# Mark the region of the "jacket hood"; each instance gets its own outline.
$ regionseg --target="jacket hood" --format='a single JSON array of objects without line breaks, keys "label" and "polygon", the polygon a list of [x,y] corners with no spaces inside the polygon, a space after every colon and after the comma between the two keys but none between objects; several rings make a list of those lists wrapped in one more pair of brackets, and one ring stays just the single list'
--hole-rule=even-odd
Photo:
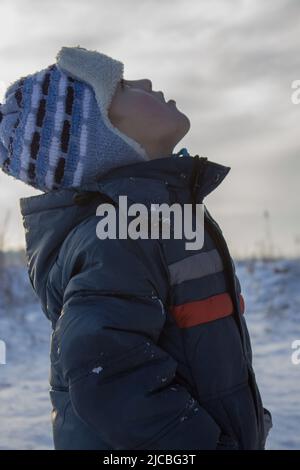
[{"label": "jacket hood", "polygon": [[[28,272],[31,283],[41,301],[42,308],[47,317],[47,302],[46,287],[49,272],[56,259],[62,244],[69,233],[74,228],[89,215],[95,214],[95,208],[99,205],[79,206],[73,199],[78,193],[78,188],[57,189],[36,196],[21,198],[19,203],[25,232],[25,245]],[[194,158],[181,157],[173,153],[172,156],[126,165],[111,170],[99,180],[82,186],[79,191],[104,193],[114,200],[118,199],[119,195],[127,195],[129,203],[138,202],[146,204],[167,202],[169,193],[166,184],[176,188],[188,188],[194,165]],[[198,189],[197,199],[201,201],[221,183],[231,168],[211,161],[207,160],[204,174]]]}]

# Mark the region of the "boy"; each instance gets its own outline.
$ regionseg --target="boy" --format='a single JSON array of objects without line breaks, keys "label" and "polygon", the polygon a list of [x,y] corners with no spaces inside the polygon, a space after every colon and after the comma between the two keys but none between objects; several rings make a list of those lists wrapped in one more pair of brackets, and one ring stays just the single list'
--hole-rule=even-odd
[{"label": "boy", "polygon": [[151,204],[198,204],[223,181],[230,168],[185,152],[173,153],[174,147],[189,130],[189,119],[170,101],[166,103],[161,92],[153,92],[149,80],[124,81],[123,64],[102,54],[79,47],[63,48],[58,54],[56,64],[11,84],[0,109],[0,163],[5,172],[44,192],[40,195],[21,199],[20,204],[26,236],[26,249],[30,281],[40,299],[43,311],[52,324],[51,348],[50,393],[53,408],[51,416],[55,449],[263,449],[271,421],[271,414],[263,407],[252,367],[251,345],[244,317],[245,306],[235,268],[220,228],[204,205],[204,242],[201,250],[187,251],[185,238],[155,239],[97,238],[98,209],[101,203],[109,203],[120,216],[119,196],[126,195],[130,203],[141,203],[151,211]]}]

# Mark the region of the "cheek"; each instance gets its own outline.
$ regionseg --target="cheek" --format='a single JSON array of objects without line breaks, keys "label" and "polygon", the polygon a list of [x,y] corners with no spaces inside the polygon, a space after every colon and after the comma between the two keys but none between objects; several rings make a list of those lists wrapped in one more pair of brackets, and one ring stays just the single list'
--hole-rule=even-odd
[{"label": "cheek", "polygon": [[152,123],[156,121],[156,123],[169,120],[176,110],[172,105],[163,102],[150,96],[140,96],[136,101],[134,108],[134,112],[137,118],[146,122]]}]

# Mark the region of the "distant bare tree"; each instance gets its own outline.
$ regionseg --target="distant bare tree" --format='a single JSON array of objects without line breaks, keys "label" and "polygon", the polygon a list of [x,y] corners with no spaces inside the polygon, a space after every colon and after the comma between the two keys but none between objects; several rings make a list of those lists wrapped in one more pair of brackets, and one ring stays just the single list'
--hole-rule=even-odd
[{"label": "distant bare tree", "polygon": [[4,266],[5,262],[5,238],[7,234],[7,229],[9,221],[11,214],[10,210],[7,210],[5,214],[4,218],[0,227],[0,272],[1,272]]},{"label": "distant bare tree", "polygon": [[295,241],[296,252],[296,256],[299,257],[300,257],[300,234],[298,234],[295,236],[294,243]]},{"label": "distant bare tree", "polygon": [[7,279],[5,265],[6,265],[5,246],[5,238],[7,231],[8,222],[10,217],[10,211],[7,210],[5,214],[4,218],[0,227],[0,276],[1,292],[2,298],[1,300],[2,302],[7,300]]},{"label": "distant bare tree", "polygon": [[272,238],[271,227],[270,218],[270,214],[268,210],[263,211],[263,215],[265,222],[265,227],[266,233],[265,231],[266,239],[266,243],[265,252],[263,256],[264,260],[268,260],[272,259],[274,255],[274,251]]}]

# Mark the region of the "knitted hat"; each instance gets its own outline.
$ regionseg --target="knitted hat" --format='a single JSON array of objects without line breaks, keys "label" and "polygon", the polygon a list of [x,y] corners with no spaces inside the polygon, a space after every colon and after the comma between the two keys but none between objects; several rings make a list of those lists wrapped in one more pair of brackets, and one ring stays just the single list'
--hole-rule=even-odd
[{"label": "knitted hat", "polygon": [[42,191],[70,187],[76,187],[99,178],[112,168],[149,159],[143,147],[137,142],[114,127],[108,118],[108,110],[118,83],[123,77],[123,64],[101,53],[78,47],[62,47],[56,57],[56,63],[42,70],[19,79],[10,85],[5,94],[4,103],[0,105],[0,166],[4,172]]}]

